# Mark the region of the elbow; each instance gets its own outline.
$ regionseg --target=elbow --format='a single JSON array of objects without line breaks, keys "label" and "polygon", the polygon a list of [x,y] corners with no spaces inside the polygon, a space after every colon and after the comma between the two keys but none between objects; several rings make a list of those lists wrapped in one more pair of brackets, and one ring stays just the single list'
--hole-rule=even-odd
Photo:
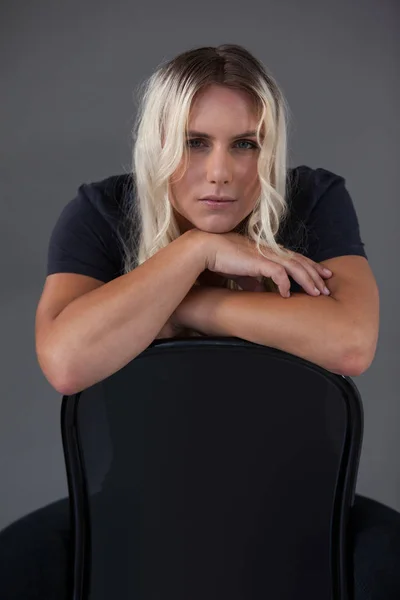
[{"label": "elbow", "polygon": [[346,350],[340,352],[339,369],[340,374],[351,377],[356,377],[365,373],[369,368],[374,360],[376,349],[376,342],[368,344],[364,341],[356,345],[353,344],[350,348],[346,348]]},{"label": "elbow", "polygon": [[49,380],[51,384],[56,391],[63,396],[70,396],[82,391],[87,387],[90,387],[88,382],[86,386],[76,378],[71,377],[64,369],[54,367],[53,372],[52,370],[53,375],[51,381]]},{"label": "elbow", "polygon": [[68,380],[64,378],[55,370],[50,373],[48,369],[46,372],[43,368],[42,370],[47,380],[54,390],[59,394],[63,396],[72,395],[78,392],[75,386]]},{"label": "elbow", "polygon": [[79,390],[68,382],[60,381],[55,382],[57,383],[52,384],[54,388],[60,395],[65,396],[70,396],[77,393],[82,390]]},{"label": "elbow", "polygon": [[80,386],[73,382],[70,378],[62,377],[60,371],[58,374],[53,376],[52,379],[48,378],[49,382],[52,386],[60,395],[65,396],[70,396],[82,391],[85,389],[82,385]]},{"label": "elbow", "polygon": [[77,392],[77,391],[65,375],[65,369],[60,368],[60,363],[55,360],[55,354],[52,352],[41,352],[37,351],[37,357],[40,368],[46,379],[53,389],[58,393],[62,395],[71,395]]},{"label": "elbow", "polygon": [[356,377],[361,375],[367,370],[368,366],[366,366],[364,362],[357,357],[347,355],[347,356],[340,361],[340,365],[336,372],[338,374],[345,376],[352,377]]}]

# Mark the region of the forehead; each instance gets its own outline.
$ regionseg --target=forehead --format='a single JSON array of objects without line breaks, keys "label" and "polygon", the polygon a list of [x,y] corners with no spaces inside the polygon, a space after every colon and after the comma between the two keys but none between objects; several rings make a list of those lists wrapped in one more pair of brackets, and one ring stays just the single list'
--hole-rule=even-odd
[{"label": "forehead", "polygon": [[238,90],[216,85],[212,85],[203,90],[199,91],[194,98],[190,109],[189,120],[191,127],[196,128],[202,123],[215,123],[215,119],[226,121],[234,120],[242,125],[250,127],[256,124],[258,120],[255,100],[250,94],[243,90]]}]

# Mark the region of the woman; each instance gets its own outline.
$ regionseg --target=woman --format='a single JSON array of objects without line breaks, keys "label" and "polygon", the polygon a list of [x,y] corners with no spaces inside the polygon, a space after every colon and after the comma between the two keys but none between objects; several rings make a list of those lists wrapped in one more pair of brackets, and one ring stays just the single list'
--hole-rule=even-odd
[{"label": "woman", "polygon": [[[343,178],[325,169],[305,167],[287,168],[287,106],[276,81],[250,53],[236,44],[190,50],[159,67],[146,84],[137,120],[132,173],[81,186],[76,197],[63,209],[50,238],[47,277],[36,315],[36,347],[39,364],[51,385],[61,394],[71,394],[84,389],[118,371],[157,338],[179,335],[228,335],[276,347],[309,360],[333,372],[353,376],[363,373],[373,361],[378,336],[379,300],[377,287],[360,236],[357,217]],[[68,598],[70,536],[67,503],[64,499],[27,516],[5,529],[0,537],[2,565],[8,565],[1,577],[3,598]],[[355,572],[355,599],[399,598],[400,580],[394,565],[399,556],[399,513],[369,499],[357,495],[352,514]]]}]

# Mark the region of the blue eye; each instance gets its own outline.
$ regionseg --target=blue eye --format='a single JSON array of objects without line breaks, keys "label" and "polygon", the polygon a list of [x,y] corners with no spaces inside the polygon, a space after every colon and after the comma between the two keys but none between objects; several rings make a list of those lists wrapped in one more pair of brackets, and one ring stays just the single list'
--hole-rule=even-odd
[{"label": "blue eye", "polygon": [[198,139],[191,139],[186,141],[186,145],[190,147],[190,148],[194,148],[193,147],[191,144],[191,143],[196,142],[202,141]]},{"label": "blue eye", "polygon": [[251,145],[249,146],[251,147],[247,149],[256,149],[258,147],[257,144],[254,143],[250,141],[246,140],[240,140],[236,143],[243,143]]},{"label": "blue eye", "polygon": [[[235,144],[243,143],[247,144],[251,147],[244,148],[240,148],[238,149],[249,150],[258,149],[258,145],[253,142],[246,140],[238,140]],[[200,146],[195,146],[191,145],[191,143],[196,142],[201,142],[203,141],[199,138],[193,138],[186,141],[186,145],[191,148],[196,149],[200,149]]]}]

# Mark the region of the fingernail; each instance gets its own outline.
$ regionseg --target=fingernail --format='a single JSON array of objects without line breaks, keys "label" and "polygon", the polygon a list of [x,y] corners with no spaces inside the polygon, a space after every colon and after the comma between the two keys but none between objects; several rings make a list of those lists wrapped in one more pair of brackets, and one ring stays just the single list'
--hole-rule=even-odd
[{"label": "fingernail", "polygon": [[332,271],[328,270],[330,269],[324,268],[323,269],[323,270],[326,274],[330,275],[328,274],[332,274]]},{"label": "fingernail", "polygon": [[330,293],[330,291],[325,285],[324,289],[324,293],[327,295],[331,294]]},{"label": "fingernail", "polygon": [[320,290],[318,288],[314,287],[314,291],[318,293],[319,294],[320,294]]}]

